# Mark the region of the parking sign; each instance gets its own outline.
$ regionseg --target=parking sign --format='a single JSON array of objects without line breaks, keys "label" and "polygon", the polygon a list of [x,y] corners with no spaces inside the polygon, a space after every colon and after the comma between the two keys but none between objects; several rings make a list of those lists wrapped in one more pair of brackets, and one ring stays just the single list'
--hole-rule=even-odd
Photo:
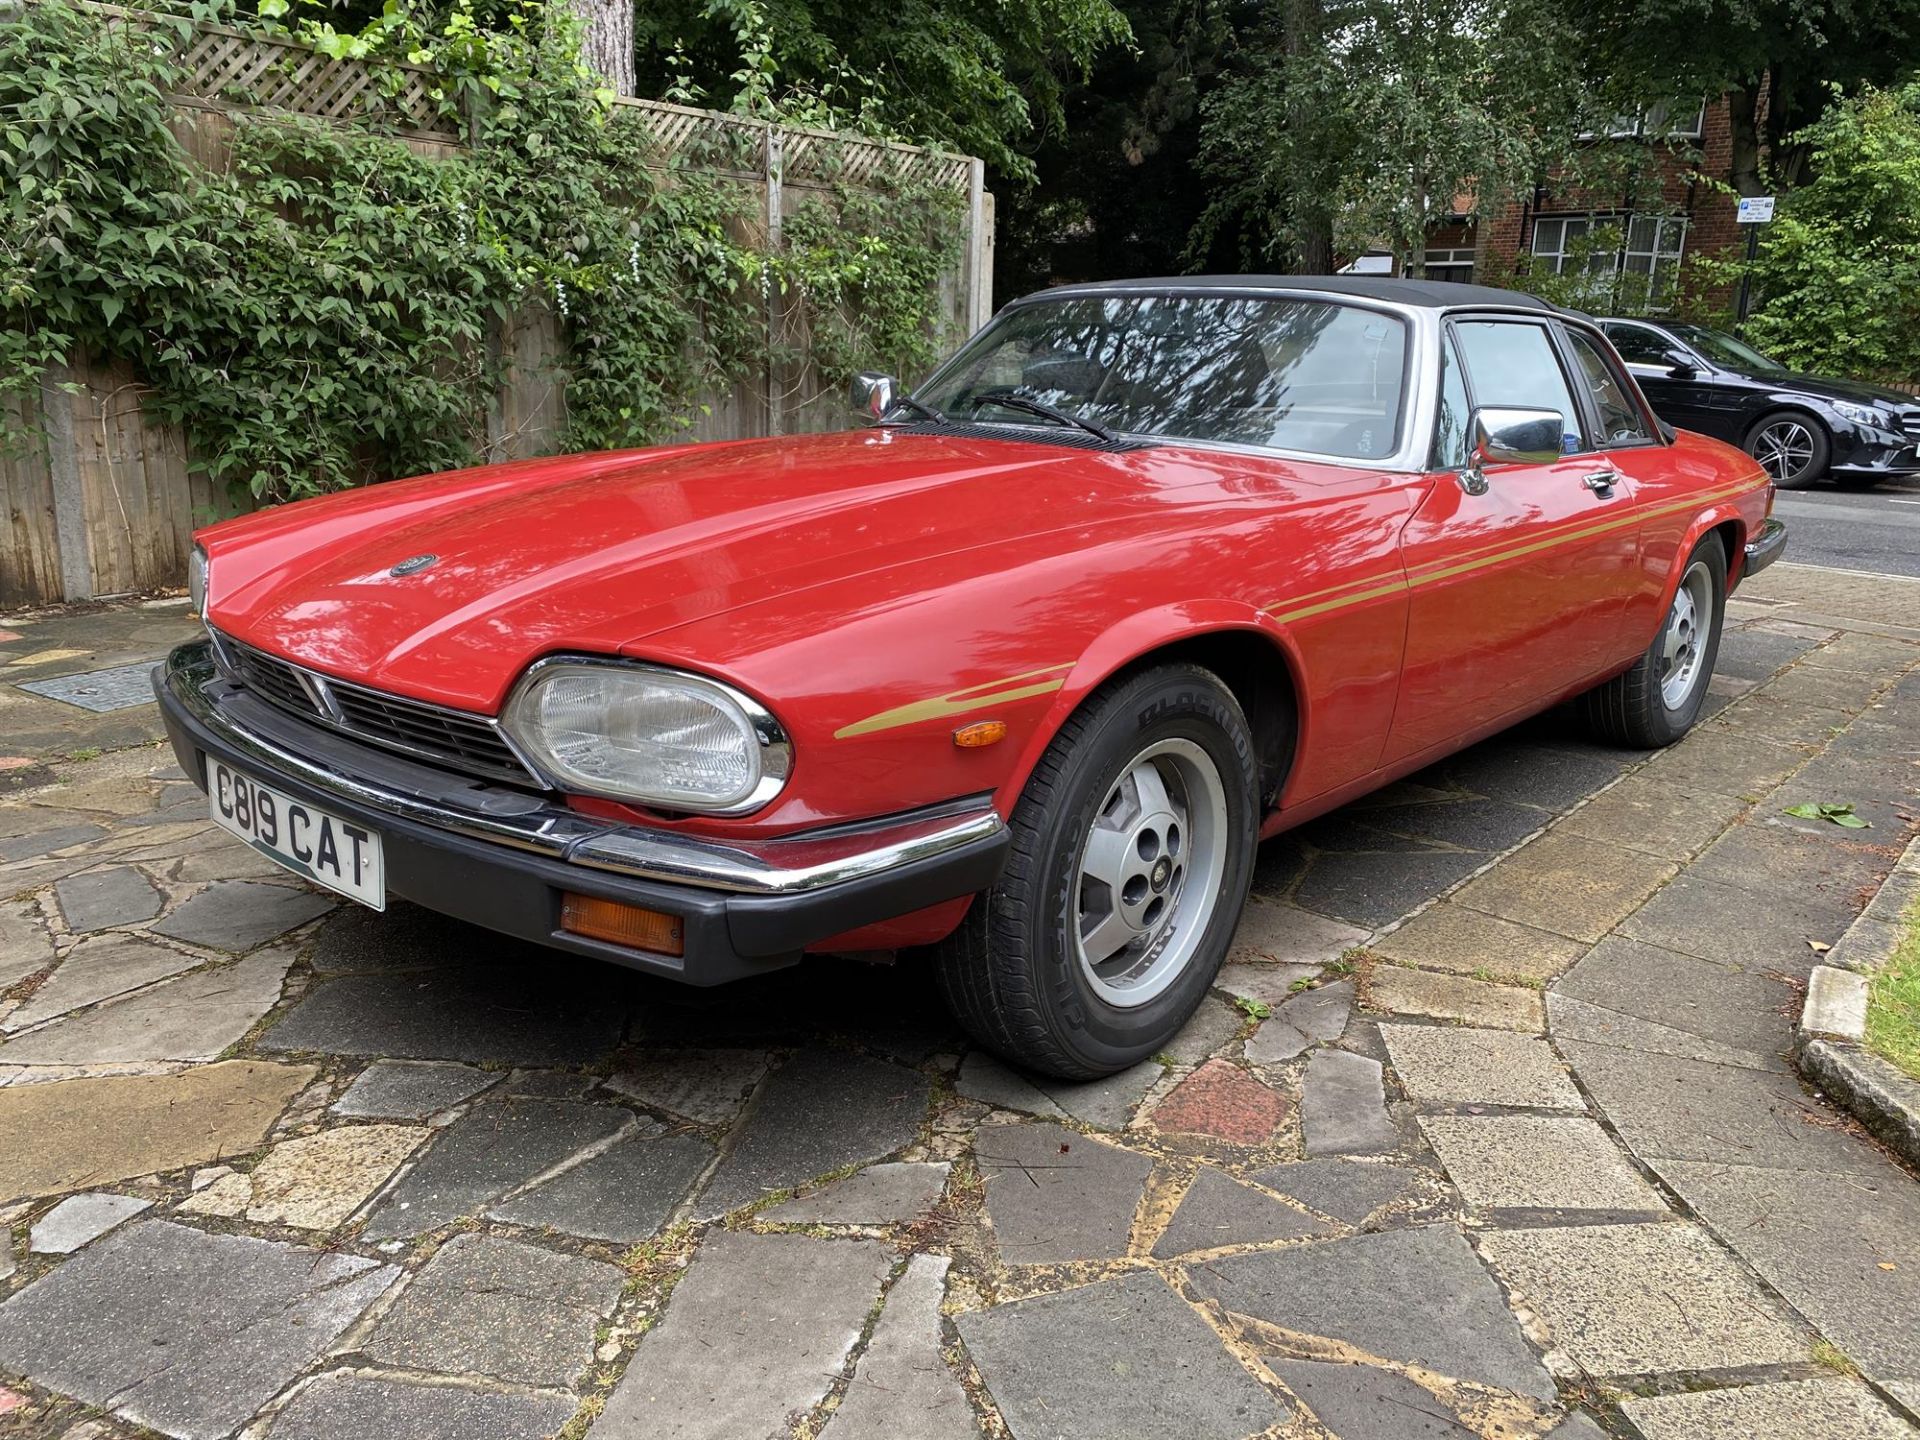
[{"label": "parking sign", "polygon": [[1774,217],[1775,197],[1770,195],[1757,197],[1743,197],[1739,199],[1737,209],[1737,223],[1744,225],[1770,222]]}]

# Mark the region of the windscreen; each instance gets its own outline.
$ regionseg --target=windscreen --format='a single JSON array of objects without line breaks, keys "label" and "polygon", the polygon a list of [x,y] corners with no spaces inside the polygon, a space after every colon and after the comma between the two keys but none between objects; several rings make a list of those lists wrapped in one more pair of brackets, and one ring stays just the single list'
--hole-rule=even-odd
[{"label": "windscreen", "polygon": [[1124,434],[1252,445],[1347,459],[1379,459],[1394,453],[1401,419],[1408,332],[1399,317],[1356,306],[1317,300],[1207,296],[1082,297],[1022,305],[980,334],[916,396],[958,422],[1037,426],[1049,423],[1003,401],[1010,397],[1035,401]]}]

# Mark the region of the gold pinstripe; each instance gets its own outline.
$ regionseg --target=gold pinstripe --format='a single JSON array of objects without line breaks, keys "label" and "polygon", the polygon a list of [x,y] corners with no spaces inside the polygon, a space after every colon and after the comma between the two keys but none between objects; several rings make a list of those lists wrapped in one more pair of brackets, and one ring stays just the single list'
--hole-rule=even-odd
[{"label": "gold pinstripe", "polygon": [[[1358,578],[1265,606],[1263,612],[1279,623],[1304,619],[1450,578],[1664,516],[1728,499],[1754,488],[1750,479],[1717,489],[1516,545],[1504,545],[1455,562],[1434,561],[1409,573],[1393,572]],[[1024,672],[882,711],[835,731],[836,739],[851,738],[933,719],[944,718],[1061,690],[1073,661]]]}]

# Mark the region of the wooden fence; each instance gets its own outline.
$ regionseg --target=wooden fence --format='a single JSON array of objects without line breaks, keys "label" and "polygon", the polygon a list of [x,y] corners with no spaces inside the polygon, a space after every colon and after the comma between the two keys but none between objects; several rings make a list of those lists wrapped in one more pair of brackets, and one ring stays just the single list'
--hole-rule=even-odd
[{"label": "wooden fence", "polygon": [[[0,609],[181,585],[192,529],[233,510],[232,499],[196,471],[180,433],[146,413],[140,379],[126,367],[78,354],[46,376],[38,396],[20,403],[11,417],[30,438],[24,450],[0,457]],[[839,187],[907,180],[947,187],[964,200],[966,231],[957,264],[938,281],[942,344],[954,347],[991,315],[993,208],[979,159],[863,137],[789,127],[659,102],[622,100],[655,138],[653,165],[692,164],[748,190],[757,236],[777,245],[784,218]],[[430,157],[455,152],[461,135],[430,94],[430,76],[410,67],[333,59],[286,40],[213,25],[195,25],[180,55],[185,76],[175,96],[175,135],[195,162],[223,166],[235,111],[274,109],[380,128]],[[556,366],[560,338],[552,316],[529,311],[493,338],[507,363],[507,380],[474,426],[490,460],[548,453],[556,447],[565,416],[564,378]],[[706,410],[692,432],[697,439],[726,439],[834,428],[847,422],[839,382],[805,364],[771,365],[741,383],[702,397]],[[793,329],[774,295],[761,319],[773,334]],[[140,12],[97,5],[109,23],[150,24]]]}]

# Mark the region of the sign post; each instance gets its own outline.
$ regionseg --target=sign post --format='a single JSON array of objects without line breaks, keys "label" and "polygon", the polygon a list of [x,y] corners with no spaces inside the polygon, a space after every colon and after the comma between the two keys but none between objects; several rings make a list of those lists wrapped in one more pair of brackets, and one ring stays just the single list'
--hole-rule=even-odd
[{"label": "sign post", "polygon": [[1738,202],[1736,219],[1738,224],[1747,227],[1746,263],[1742,275],[1738,294],[1736,324],[1744,324],[1750,309],[1751,272],[1757,256],[1759,227],[1774,218],[1775,196],[1741,197]]}]

